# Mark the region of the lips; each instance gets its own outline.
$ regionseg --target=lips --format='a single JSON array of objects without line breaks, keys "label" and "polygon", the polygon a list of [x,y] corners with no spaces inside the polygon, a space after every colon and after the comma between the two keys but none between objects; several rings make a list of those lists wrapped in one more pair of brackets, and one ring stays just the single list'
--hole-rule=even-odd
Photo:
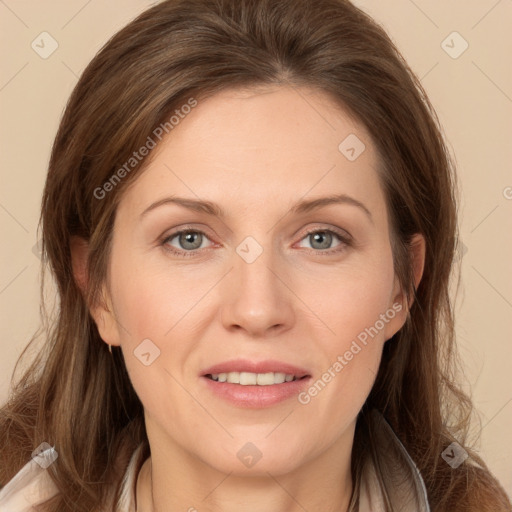
[{"label": "lips", "polygon": [[307,369],[279,361],[269,360],[258,362],[238,359],[217,364],[205,369],[200,376],[204,386],[205,392],[211,393],[232,405],[239,408],[259,409],[273,406],[285,401],[296,398],[304,389],[312,378]]}]

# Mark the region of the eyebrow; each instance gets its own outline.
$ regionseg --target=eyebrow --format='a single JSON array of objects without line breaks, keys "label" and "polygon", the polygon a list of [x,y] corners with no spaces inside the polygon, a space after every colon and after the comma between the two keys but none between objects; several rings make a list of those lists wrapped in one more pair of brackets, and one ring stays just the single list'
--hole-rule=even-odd
[{"label": "eyebrow", "polygon": [[[176,204],[190,210],[218,217],[224,219],[227,215],[220,206],[210,201],[179,197],[177,196],[173,196],[164,198],[153,203],[142,212],[140,216],[141,218],[147,215],[151,211],[161,206],[171,204]],[[299,201],[290,209],[290,213],[297,214],[303,214],[333,204],[344,204],[354,206],[362,210],[369,218],[373,224],[373,219],[370,211],[363,203],[356,199],[345,194],[338,194],[312,199]]]}]

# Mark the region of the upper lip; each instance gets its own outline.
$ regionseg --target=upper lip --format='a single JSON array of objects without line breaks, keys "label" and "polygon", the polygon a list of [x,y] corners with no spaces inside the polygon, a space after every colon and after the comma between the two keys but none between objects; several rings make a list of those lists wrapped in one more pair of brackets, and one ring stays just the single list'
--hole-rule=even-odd
[{"label": "upper lip", "polygon": [[253,361],[242,359],[233,360],[219,363],[205,369],[202,373],[203,376],[208,375],[233,372],[266,373],[283,373],[288,375],[292,375],[299,379],[305,376],[310,376],[306,369],[275,360]]}]

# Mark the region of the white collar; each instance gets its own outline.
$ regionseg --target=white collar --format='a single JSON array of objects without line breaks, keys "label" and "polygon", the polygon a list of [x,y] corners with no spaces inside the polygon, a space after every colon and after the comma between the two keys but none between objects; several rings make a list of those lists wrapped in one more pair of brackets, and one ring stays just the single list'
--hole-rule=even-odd
[{"label": "white collar", "polygon": [[375,443],[378,448],[375,461],[366,465],[361,484],[359,512],[386,512],[384,494],[376,475],[377,466],[388,494],[390,509],[394,512],[430,512],[425,484],[419,470],[407,451],[381,413],[374,409],[369,414],[370,425],[375,437]]}]

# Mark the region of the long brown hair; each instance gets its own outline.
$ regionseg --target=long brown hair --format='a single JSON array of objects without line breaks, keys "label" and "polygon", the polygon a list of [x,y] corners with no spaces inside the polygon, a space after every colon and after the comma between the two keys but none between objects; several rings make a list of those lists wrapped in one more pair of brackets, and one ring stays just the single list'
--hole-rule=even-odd
[{"label": "long brown hair", "polygon": [[[433,512],[511,510],[507,496],[476,453],[466,446],[471,458],[454,471],[440,456],[453,440],[466,444],[472,410],[471,402],[455,383],[457,363],[449,285],[457,254],[457,233],[454,167],[434,111],[422,87],[382,28],[363,12],[344,0],[167,0],[152,7],[111,38],[84,71],[69,100],[52,149],[41,212],[43,268],[49,267],[57,285],[58,311],[48,323],[44,347],[13,388],[12,398],[0,411],[0,484],[4,485],[28,461],[34,448],[44,441],[55,446],[60,456],[48,470],[60,493],[44,510],[86,512],[99,510],[113,489],[119,491],[120,480],[133,449],[142,443],[148,449],[141,404],[131,384],[119,349],[111,357],[89,313],[89,306],[100,300],[100,286],[105,280],[116,208],[122,193],[148,163],[150,155],[113,184],[105,195],[98,191],[163,122],[192,97],[199,101],[227,88],[286,84],[313,87],[326,93],[367,127],[380,157],[380,177],[388,204],[395,270],[403,286],[415,299],[404,327],[386,343],[378,376],[358,419],[352,459],[352,477],[357,491],[364,461],[372,457],[376,449],[367,415],[373,407],[380,411],[394,429],[422,473]],[[87,292],[83,295],[73,275],[70,246],[72,236],[84,238],[89,244]],[[426,239],[426,258],[423,278],[417,290],[413,286],[409,243],[416,232]]]}]

